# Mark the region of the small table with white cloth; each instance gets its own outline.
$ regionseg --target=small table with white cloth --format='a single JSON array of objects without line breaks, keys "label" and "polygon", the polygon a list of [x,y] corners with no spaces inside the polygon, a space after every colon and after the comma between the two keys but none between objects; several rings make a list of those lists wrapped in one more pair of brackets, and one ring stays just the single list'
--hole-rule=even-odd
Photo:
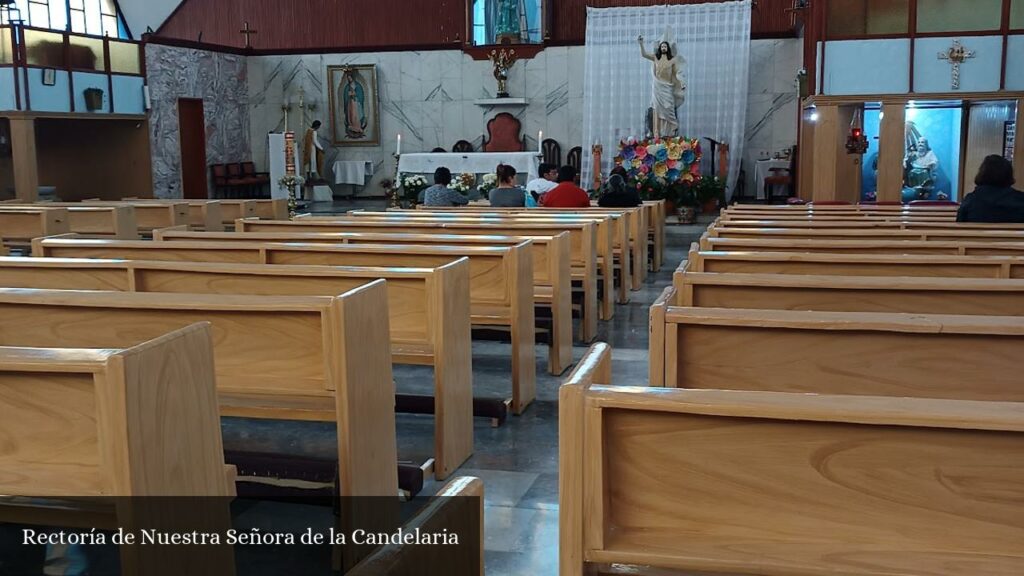
[{"label": "small table with white cloth", "polygon": [[756,199],[761,200],[765,200],[765,190],[764,192],[765,179],[772,175],[771,169],[776,168],[780,168],[788,171],[792,162],[788,159],[767,159],[765,160],[759,160],[755,161],[754,179]]},{"label": "small table with white cloth", "polygon": [[399,161],[399,172],[413,174],[433,174],[438,167],[446,167],[454,174],[462,173],[483,174],[494,173],[498,164],[502,163],[513,166],[519,174],[527,174],[527,180],[537,178],[541,156],[539,152],[490,152],[468,153],[411,153],[401,155]]},{"label": "small table with white cloth", "polygon": [[368,177],[372,177],[374,173],[374,169],[373,162],[368,160],[340,160],[333,163],[334,183],[338,185],[345,184],[359,186],[364,186]]}]

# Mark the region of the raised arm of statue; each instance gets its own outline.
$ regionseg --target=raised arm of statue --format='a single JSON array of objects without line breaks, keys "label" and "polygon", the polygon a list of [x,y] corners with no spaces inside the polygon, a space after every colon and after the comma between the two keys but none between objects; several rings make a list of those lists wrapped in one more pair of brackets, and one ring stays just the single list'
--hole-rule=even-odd
[{"label": "raised arm of statue", "polygon": [[655,57],[647,52],[644,45],[644,40],[642,35],[638,37],[638,44],[639,42],[642,57],[649,60],[654,61]]}]

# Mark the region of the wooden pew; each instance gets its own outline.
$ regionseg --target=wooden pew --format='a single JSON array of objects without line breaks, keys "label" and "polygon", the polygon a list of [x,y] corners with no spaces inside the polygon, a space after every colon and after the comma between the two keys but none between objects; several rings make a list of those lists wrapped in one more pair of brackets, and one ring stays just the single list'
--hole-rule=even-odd
[{"label": "wooden pew", "polygon": [[[806,575],[944,575],[1001,576],[1024,571],[1024,484],[1020,482],[1024,456],[1024,416],[1018,403],[745,391],[657,389],[610,386],[610,349],[597,343],[559,392],[560,575],[576,576],[608,568],[610,564],[644,566],[637,573],[660,573],[658,569],[717,574]],[[969,390],[970,377],[959,384]]]},{"label": "wooden pew", "polygon": [[535,399],[536,367],[531,253],[527,242],[514,246],[405,246],[400,253],[389,246],[309,244],[285,244],[177,242],[140,242],[67,239],[37,239],[32,246],[35,257],[110,258],[188,262],[232,262],[236,263],[347,266],[438,267],[466,256],[470,264],[469,297],[472,325],[482,327],[501,327],[510,330],[512,342],[512,409],[518,415]]},{"label": "wooden pew", "polygon": [[899,276],[951,278],[1024,278],[1024,257],[994,256],[919,255],[909,254],[874,254],[811,252],[701,251],[697,244],[693,244],[684,265],[690,270],[696,272],[754,274],[797,274],[851,276]]},{"label": "wooden pew", "polygon": [[[0,346],[0,434],[5,440],[0,456],[0,520],[30,526],[137,530],[142,527],[167,528],[166,519],[157,515],[164,499],[146,497],[213,497],[202,514],[209,527],[226,528],[230,520],[227,502],[235,493],[235,467],[225,465],[217,406],[210,325],[198,323],[123,349],[79,349]],[[125,574],[178,574],[195,559],[186,552],[169,556],[146,547],[121,546],[120,565]],[[230,548],[201,552],[205,573],[234,574],[233,555]],[[111,503],[99,497],[143,497]]]},{"label": "wooden pew", "polygon": [[[147,233],[156,228],[161,228],[169,226],[188,225],[190,218],[190,208],[188,203],[184,201],[171,201],[159,203],[129,203],[134,209],[138,231]],[[98,201],[66,202],[51,202],[43,203],[39,205],[67,208],[95,206],[119,206],[126,205],[125,201]]]},{"label": "wooden pew", "polygon": [[[78,206],[71,204],[63,206],[67,211],[70,232],[97,237],[109,237],[117,239],[133,240],[139,238],[138,228],[134,208],[130,205],[126,204],[106,206]],[[49,203],[27,204],[12,204],[0,204],[4,208],[15,208],[20,207],[30,210],[40,207],[54,207]]]},{"label": "wooden pew", "polygon": [[944,314],[995,316],[1024,316],[1024,280],[976,278],[932,278],[767,274],[728,274],[693,272],[683,269],[674,274],[674,286],[677,292],[676,305],[684,307],[785,310],[918,313],[927,314],[940,311]]},{"label": "wooden pew", "polygon": [[1024,242],[970,241],[945,241],[929,240],[923,241],[901,240],[825,240],[803,239],[711,238],[702,235],[700,246],[702,250],[731,251],[808,252],[883,254],[905,254],[1015,256],[1024,255]]},{"label": "wooden pew", "polygon": [[953,229],[876,230],[872,229],[830,229],[772,228],[748,228],[712,227],[707,230],[708,237],[731,238],[779,239],[837,240],[899,240],[997,242],[1024,242],[1024,230],[988,229],[979,229],[964,227],[957,227]]},{"label": "wooden pew", "polygon": [[714,227],[743,228],[784,228],[826,230],[870,230],[874,231],[905,230],[1024,230],[1024,225],[1020,224],[961,223],[949,221],[900,220],[880,220],[870,219],[848,220],[820,220],[816,219],[792,220],[743,220],[721,220],[713,224]]},{"label": "wooden pew", "polygon": [[[474,235],[492,236],[497,235],[528,236],[541,235],[555,235],[565,232],[570,232],[570,241],[572,276],[574,281],[581,283],[584,296],[583,320],[584,324],[584,339],[590,342],[596,335],[598,312],[598,271],[596,258],[598,241],[595,224],[589,223],[561,224],[556,226],[535,224],[525,225],[470,224],[456,223],[435,224],[407,222],[402,227],[402,232],[419,234]],[[241,232],[320,233],[395,233],[395,227],[374,222],[325,222],[321,220],[301,219],[293,221],[265,221],[248,219],[236,222],[236,230]],[[609,320],[614,314],[614,305],[609,283],[605,280],[604,289],[600,297],[600,318]],[[602,242],[610,243],[610,239],[601,238]]]},{"label": "wooden pew", "polygon": [[332,421],[337,422],[340,496],[395,496],[397,492],[394,397],[387,319],[380,316],[387,308],[386,281],[376,280],[336,297],[235,296],[184,294],[101,292],[0,288],[0,345],[120,348],[198,322],[211,322],[220,415],[259,418]]},{"label": "wooden pew", "polygon": [[287,221],[289,218],[288,199],[253,199],[249,201],[254,203],[253,208],[255,212],[254,216],[262,220],[276,220]]},{"label": "wooden pew", "polygon": [[7,243],[20,245],[29,243],[34,238],[70,232],[70,219],[67,209],[56,207],[37,207],[11,206],[0,204],[0,232]]},{"label": "wooden pew", "polygon": [[908,205],[815,205],[811,204],[803,205],[775,205],[735,204],[726,209],[730,211],[742,211],[766,213],[804,214],[808,213],[817,214],[844,214],[848,213],[857,214],[888,213],[925,213],[956,214],[960,206],[930,206]]},{"label": "wooden pew", "polygon": [[[348,212],[347,215],[356,217],[373,215],[400,214],[416,216],[430,214],[445,215],[458,214],[462,215],[471,214],[483,217],[513,215],[518,218],[526,219],[571,216],[610,215],[617,220],[624,214],[628,214],[624,223],[615,222],[617,228],[615,246],[618,252],[623,245],[623,238],[628,238],[628,244],[631,250],[630,261],[634,263],[638,262],[642,264],[648,261],[647,235],[649,226],[648,217],[648,208],[643,206],[632,208],[606,208],[596,207],[581,209],[559,208],[504,208],[472,204],[468,206],[450,207],[433,207],[419,206],[414,210],[389,210],[383,213],[360,210]],[[632,290],[639,290],[640,285],[646,278],[646,267],[634,267],[632,275]]]},{"label": "wooden pew", "polygon": [[144,199],[128,197],[120,201],[134,205],[139,204],[161,204],[166,205],[181,202],[188,204],[189,208],[188,224],[192,229],[210,231],[225,231],[225,223],[232,223],[240,212],[236,205],[234,210],[229,210],[224,200],[207,200],[185,199],[174,200],[158,199]]},{"label": "wooden pew", "polygon": [[[469,262],[463,259],[429,269],[360,268],[317,266],[278,266],[212,263],[42,258],[2,258],[0,262],[0,285],[5,287],[74,290],[103,290],[189,294],[296,296],[330,296],[358,288],[377,278],[386,278],[392,361],[401,364],[429,365],[434,368],[435,457],[434,469],[438,478],[446,478],[473,453],[473,412],[469,293]],[[415,399],[399,396],[406,405]]]},{"label": "wooden pew", "polygon": [[[537,306],[550,309],[551,314],[551,338],[548,367],[550,374],[561,375],[572,363],[572,306],[569,232],[562,232],[554,236],[488,236],[384,233],[213,233],[189,231],[182,226],[154,231],[154,241],[255,242],[279,243],[284,242],[339,244],[401,245],[514,246],[529,240],[533,254],[534,299]],[[584,340],[582,321],[580,339]]]},{"label": "wooden pew", "polygon": [[402,526],[407,533],[413,533],[418,530],[428,534],[438,534],[458,528],[464,538],[471,530],[479,534],[479,549],[474,549],[472,554],[467,554],[460,539],[460,546],[405,546],[390,544],[383,546],[349,571],[346,576],[411,576],[423,574],[425,566],[430,566],[435,573],[454,574],[471,574],[484,576],[483,529],[483,508],[484,486],[481,480],[471,477],[460,477],[452,480],[420,511]]},{"label": "wooden pew", "polygon": [[660,271],[664,258],[664,251],[666,235],[665,229],[668,215],[667,213],[665,200],[654,200],[652,201],[644,201],[643,205],[648,210],[649,232],[651,238],[652,260],[652,271],[656,272]]},{"label": "wooden pew", "polygon": [[[755,390],[793,392],[1011,401],[1024,401],[1024,391],[1015,367],[1017,353],[1024,344],[1024,317],[856,312],[838,312],[670,307],[677,297],[670,286],[651,308],[651,386]],[[951,351],[970,352],[970,363]],[[664,370],[657,366],[664,359]]]},{"label": "wooden pew", "polygon": [[[488,213],[406,211],[402,212],[376,212],[356,211],[344,216],[330,217],[302,217],[301,221],[314,220],[329,222],[359,222],[370,221],[380,224],[396,224],[404,226],[411,222],[428,225],[438,221],[471,224],[514,224],[519,225],[545,223],[560,224],[582,222],[592,222],[597,225],[598,245],[598,265],[609,280],[609,285],[615,288],[618,303],[629,303],[629,289],[635,284],[635,289],[639,289],[640,276],[634,279],[630,272],[632,259],[632,251],[622,246],[629,246],[630,226],[630,213],[591,216],[574,214],[562,216],[554,215],[549,216]],[[614,271],[617,267],[620,271],[619,283],[614,282]],[[603,241],[606,236],[610,237],[608,244]]]}]

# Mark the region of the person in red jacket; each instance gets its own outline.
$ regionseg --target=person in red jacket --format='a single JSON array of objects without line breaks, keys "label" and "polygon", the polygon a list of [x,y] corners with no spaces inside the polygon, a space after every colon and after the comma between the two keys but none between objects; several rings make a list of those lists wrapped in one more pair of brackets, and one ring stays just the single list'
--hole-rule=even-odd
[{"label": "person in red jacket", "polygon": [[558,185],[543,196],[542,203],[543,207],[558,208],[585,208],[590,207],[590,198],[586,192],[575,184],[576,170],[570,166],[562,166],[558,172]]}]

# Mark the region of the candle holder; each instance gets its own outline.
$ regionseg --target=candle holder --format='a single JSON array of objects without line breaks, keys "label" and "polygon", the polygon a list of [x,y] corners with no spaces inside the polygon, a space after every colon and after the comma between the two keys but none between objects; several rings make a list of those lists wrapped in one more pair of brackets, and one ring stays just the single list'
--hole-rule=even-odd
[{"label": "candle holder", "polygon": [[399,199],[398,190],[401,185],[399,168],[400,154],[396,153],[392,155],[395,159],[395,173],[393,181],[386,192],[387,203],[386,206],[387,209],[397,209],[402,207]]}]

